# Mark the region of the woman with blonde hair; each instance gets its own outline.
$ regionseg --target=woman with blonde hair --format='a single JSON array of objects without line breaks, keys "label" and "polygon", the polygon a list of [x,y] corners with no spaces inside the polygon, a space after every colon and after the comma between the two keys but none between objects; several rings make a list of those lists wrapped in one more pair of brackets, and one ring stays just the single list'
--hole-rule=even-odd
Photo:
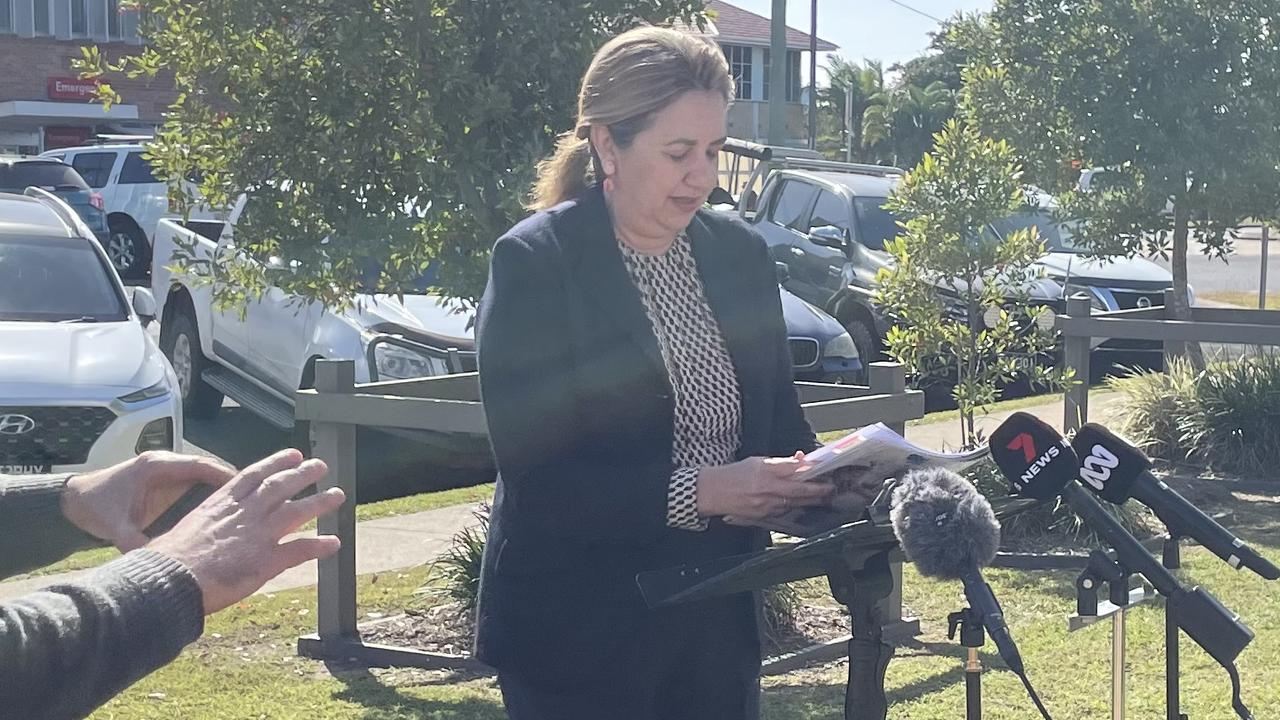
[{"label": "woman with blonde hair", "polygon": [[830,485],[792,481],[797,455],[817,445],[797,401],[773,263],[760,236],[737,220],[703,209],[714,186],[733,85],[723,53],[705,40],[673,30],[647,27],[625,32],[600,48],[581,83],[576,130],[561,137],[553,156],[541,163],[528,217],[496,242],[478,318],[479,371],[483,401],[499,475],[481,578],[476,644],[477,656],[497,669],[506,707],[514,720],[618,720],[741,719],[758,717],[760,651],[756,599],[749,593],[656,610],[646,608],[635,581],[637,573],[760,550],[769,534],[753,524],[789,508],[827,503]]}]

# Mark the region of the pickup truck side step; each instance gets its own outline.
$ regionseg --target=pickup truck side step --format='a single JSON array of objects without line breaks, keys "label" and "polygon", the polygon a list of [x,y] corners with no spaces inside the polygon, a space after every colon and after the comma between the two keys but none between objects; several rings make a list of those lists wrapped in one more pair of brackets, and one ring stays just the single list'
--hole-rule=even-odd
[{"label": "pickup truck side step", "polygon": [[204,370],[201,375],[204,381],[254,414],[264,419],[272,425],[284,430],[293,430],[295,417],[292,405],[269,394],[252,383],[224,367],[212,367]]}]

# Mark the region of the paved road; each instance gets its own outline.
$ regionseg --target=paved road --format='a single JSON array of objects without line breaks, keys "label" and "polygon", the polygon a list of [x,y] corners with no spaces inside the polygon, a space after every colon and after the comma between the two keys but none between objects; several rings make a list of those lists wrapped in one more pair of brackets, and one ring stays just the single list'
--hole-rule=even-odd
[{"label": "paved road", "polygon": [[[1188,257],[1188,276],[1190,282],[1198,294],[1221,292],[1258,292],[1262,261],[1261,242],[1255,239],[1242,239],[1233,243],[1235,252],[1229,257],[1229,262],[1205,257],[1194,242]],[[1268,247],[1268,293],[1280,293],[1280,237],[1273,237]],[[1154,260],[1165,268],[1171,267],[1168,261]]]}]

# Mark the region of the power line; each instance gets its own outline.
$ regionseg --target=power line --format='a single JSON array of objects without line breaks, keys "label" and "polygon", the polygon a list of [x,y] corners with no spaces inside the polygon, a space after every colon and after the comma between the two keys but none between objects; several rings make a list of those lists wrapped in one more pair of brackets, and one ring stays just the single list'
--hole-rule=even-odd
[{"label": "power line", "polygon": [[941,24],[946,21],[918,9],[898,0],[887,0],[890,2],[912,12],[935,21]]}]

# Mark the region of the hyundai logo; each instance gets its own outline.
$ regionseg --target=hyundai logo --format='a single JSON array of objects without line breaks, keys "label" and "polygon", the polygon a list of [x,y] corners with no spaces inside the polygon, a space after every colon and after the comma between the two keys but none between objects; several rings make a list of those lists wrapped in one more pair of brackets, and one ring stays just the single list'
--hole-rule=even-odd
[{"label": "hyundai logo", "polygon": [[1136,304],[1138,308],[1143,308],[1143,309],[1152,307],[1152,300],[1146,296],[1142,296],[1137,299]]},{"label": "hyundai logo", "polygon": [[19,414],[8,414],[0,416],[0,435],[8,435],[13,436],[26,434],[34,430],[36,426],[35,420],[27,416]]}]

